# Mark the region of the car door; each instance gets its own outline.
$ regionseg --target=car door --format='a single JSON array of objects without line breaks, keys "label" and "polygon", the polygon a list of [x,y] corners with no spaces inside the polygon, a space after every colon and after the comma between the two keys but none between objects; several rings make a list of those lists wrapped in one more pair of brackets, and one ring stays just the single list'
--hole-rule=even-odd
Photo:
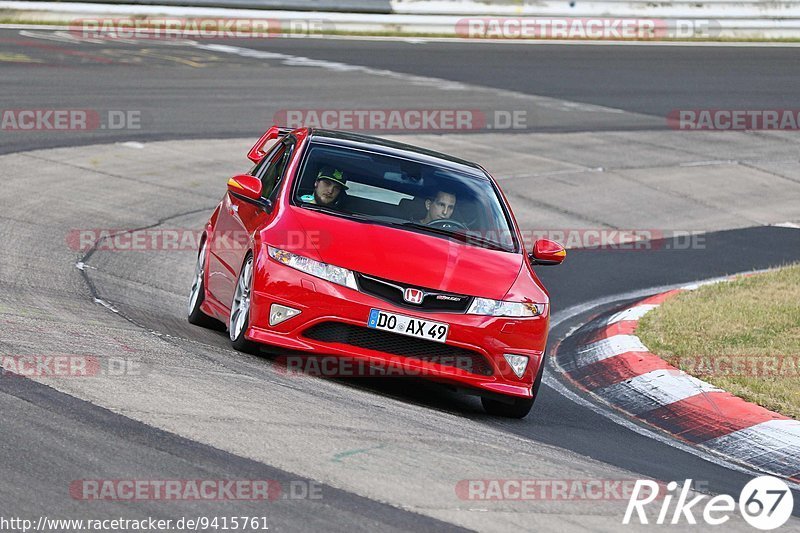
[{"label": "car door", "polygon": [[[271,210],[227,193],[223,199],[214,232],[209,265],[209,291],[215,299],[229,309],[233,298],[236,282],[253,234],[260,227],[273,215]],[[262,198],[274,201],[275,194],[294,146],[293,137],[278,143],[252,171],[252,175],[260,178],[262,182]]]}]

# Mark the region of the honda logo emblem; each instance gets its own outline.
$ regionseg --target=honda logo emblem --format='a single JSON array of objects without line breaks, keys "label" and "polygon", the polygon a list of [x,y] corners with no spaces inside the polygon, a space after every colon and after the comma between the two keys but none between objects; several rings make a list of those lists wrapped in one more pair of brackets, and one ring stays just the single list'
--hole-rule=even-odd
[{"label": "honda logo emblem", "polygon": [[404,291],[404,300],[409,303],[416,304],[421,304],[423,299],[424,294],[422,290],[411,288],[406,288]]}]

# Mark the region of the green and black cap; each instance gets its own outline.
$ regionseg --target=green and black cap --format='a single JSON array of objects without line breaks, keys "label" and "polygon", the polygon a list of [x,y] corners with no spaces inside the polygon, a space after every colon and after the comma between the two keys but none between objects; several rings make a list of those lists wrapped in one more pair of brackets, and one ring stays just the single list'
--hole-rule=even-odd
[{"label": "green and black cap", "polygon": [[320,169],[316,179],[325,179],[336,183],[341,186],[343,190],[347,190],[346,179],[344,175],[343,171],[336,169],[331,166],[325,166]]}]

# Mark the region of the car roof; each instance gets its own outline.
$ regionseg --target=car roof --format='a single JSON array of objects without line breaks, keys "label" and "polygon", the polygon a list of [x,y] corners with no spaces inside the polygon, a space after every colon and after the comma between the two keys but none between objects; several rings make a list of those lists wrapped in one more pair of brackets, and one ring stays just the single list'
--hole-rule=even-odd
[{"label": "car roof", "polygon": [[334,145],[364,149],[389,155],[402,157],[461,171],[479,178],[488,179],[486,172],[478,164],[439,152],[408,144],[372,136],[343,131],[308,128],[312,140]]}]

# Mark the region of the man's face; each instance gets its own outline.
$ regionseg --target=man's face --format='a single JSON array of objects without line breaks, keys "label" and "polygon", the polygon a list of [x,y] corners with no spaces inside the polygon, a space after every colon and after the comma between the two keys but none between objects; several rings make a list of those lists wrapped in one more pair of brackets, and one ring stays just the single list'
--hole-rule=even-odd
[{"label": "man's face", "polygon": [[439,219],[448,219],[452,216],[456,201],[456,197],[452,194],[443,192],[439,192],[434,200],[426,200],[426,206],[428,213],[426,220],[427,222]]},{"label": "man's face", "polygon": [[318,179],[315,183],[315,187],[314,194],[316,203],[320,205],[330,205],[336,200],[342,189],[341,185],[326,179]]}]

